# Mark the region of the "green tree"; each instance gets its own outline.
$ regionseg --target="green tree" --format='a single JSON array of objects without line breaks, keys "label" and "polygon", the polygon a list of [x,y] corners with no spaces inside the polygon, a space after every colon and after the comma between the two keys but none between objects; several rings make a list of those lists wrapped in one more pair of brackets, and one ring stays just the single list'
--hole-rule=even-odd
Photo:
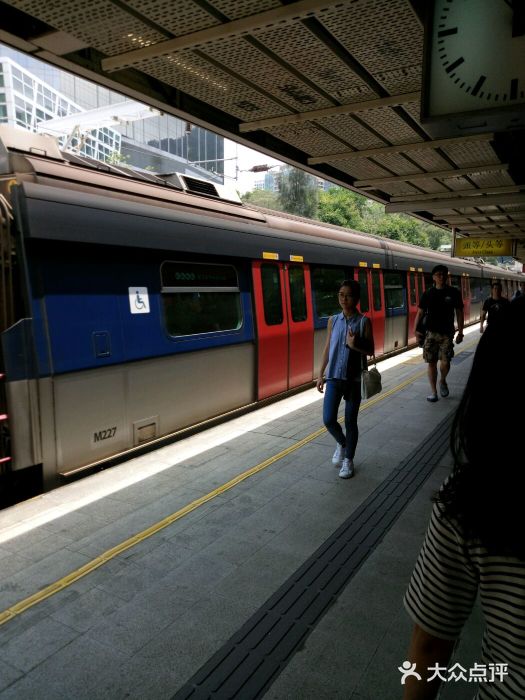
[{"label": "green tree", "polygon": [[[242,203],[251,204],[278,211],[286,211],[324,222],[337,225],[436,250],[444,243],[450,243],[450,234],[443,229],[405,214],[385,214],[384,205],[369,199],[346,188],[336,186],[324,191],[319,191],[314,178],[300,170],[287,166],[284,175],[280,177],[280,194],[263,190],[254,190],[241,195]],[[309,179],[312,186],[312,194],[317,203],[316,211],[312,212],[312,206],[308,207],[309,195],[303,185]]]},{"label": "green tree", "polygon": [[241,196],[241,201],[246,204],[258,206],[277,211],[282,211],[281,206],[278,200],[278,193],[271,191],[258,189],[247,192]]},{"label": "green tree", "polygon": [[279,189],[278,200],[283,211],[309,218],[315,218],[317,213],[319,191],[316,178],[308,173],[291,166],[284,166],[279,175]]},{"label": "green tree", "polygon": [[451,243],[451,233],[439,227],[429,224],[423,223],[422,225],[427,235],[429,243],[429,247],[434,250],[438,250],[440,246],[444,244]]},{"label": "green tree", "polygon": [[362,214],[363,208],[361,200],[367,201],[365,198],[345,188],[338,187],[334,187],[319,194],[318,217],[320,221],[354,229],[362,230]]},{"label": "green tree", "polygon": [[428,237],[419,222],[415,219],[403,214],[393,214],[389,215],[385,215],[378,224],[377,234],[392,239],[407,242],[420,246],[429,247]]},{"label": "green tree", "polygon": [[377,233],[379,225],[382,220],[385,216],[384,205],[374,201],[363,198],[365,201],[365,206],[363,206],[361,211],[362,221],[362,226],[360,230],[369,233]]}]

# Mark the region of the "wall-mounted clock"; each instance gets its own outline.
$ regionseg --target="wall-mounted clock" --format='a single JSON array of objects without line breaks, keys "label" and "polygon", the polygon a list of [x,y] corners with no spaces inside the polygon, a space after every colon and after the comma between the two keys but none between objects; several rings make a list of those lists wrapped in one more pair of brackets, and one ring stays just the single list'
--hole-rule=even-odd
[{"label": "wall-mounted clock", "polygon": [[426,24],[421,117],[426,129],[434,136],[456,135],[488,131],[500,131],[525,127],[525,3],[521,0],[435,0],[429,3],[428,18]]}]

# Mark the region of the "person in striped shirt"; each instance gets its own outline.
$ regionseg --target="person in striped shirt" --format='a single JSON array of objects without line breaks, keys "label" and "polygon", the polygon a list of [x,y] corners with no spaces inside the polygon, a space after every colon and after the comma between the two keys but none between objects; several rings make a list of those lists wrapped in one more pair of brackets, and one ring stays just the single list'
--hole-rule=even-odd
[{"label": "person in striped shirt", "polygon": [[451,444],[454,465],[452,472],[435,497],[429,526],[404,599],[404,605],[414,624],[405,669],[411,665],[420,678],[410,672],[404,685],[404,700],[430,700],[435,698],[443,681],[453,681],[447,668],[453,649],[478,595],[484,619],[481,655],[474,675],[469,668],[462,680],[470,683],[473,697],[482,700],[517,700],[525,697],[525,522],[523,514],[525,499],[525,469],[523,465],[523,413],[510,408],[525,395],[525,366],[523,362],[525,343],[525,302],[524,298],[506,306],[481,337],[464,393],[453,422]]}]

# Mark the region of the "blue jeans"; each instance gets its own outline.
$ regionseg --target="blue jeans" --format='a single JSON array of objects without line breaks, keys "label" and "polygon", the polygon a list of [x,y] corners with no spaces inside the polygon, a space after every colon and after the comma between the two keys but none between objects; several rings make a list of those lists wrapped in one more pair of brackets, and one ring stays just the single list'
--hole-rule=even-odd
[{"label": "blue jeans", "polygon": [[328,431],[340,445],[344,446],[344,458],[354,459],[358,438],[358,413],[361,401],[361,384],[357,381],[350,382],[349,397],[345,402],[345,421],[346,437],[337,419],[339,406],[343,396],[345,382],[337,379],[327,379],[325,386],[325,394],[323,406],[323,421]]}]

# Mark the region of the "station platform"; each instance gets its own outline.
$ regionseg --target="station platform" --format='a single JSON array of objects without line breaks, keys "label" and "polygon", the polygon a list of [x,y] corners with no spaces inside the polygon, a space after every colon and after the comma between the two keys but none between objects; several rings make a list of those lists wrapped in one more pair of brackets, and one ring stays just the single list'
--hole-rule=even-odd
[{"label": "station platform", "polygon": [[[464,343],[457,347],[448,381],[451,396],[434,404],[427,403],[428,385],[420,348],[380,363],[384,391],[361,405],[355,478],[343,481],[331,461],[335,444],[321,424],[322,395],[312,389],[0,512],[0,700],[139,699],[143,700],[225,698],[281,700],[389,700],[402,697],[400,666],[405,658],[412,625],[401,603],[427,526],[433,494],[450,470],[448,434],[471,364],[479,334],[477,324],[466,331]],[[468,670],[479,657],[480,618],[475,610],[451,661]],[[443,684],[442,698],[472,698],[473,684],[453,681]]]}]

